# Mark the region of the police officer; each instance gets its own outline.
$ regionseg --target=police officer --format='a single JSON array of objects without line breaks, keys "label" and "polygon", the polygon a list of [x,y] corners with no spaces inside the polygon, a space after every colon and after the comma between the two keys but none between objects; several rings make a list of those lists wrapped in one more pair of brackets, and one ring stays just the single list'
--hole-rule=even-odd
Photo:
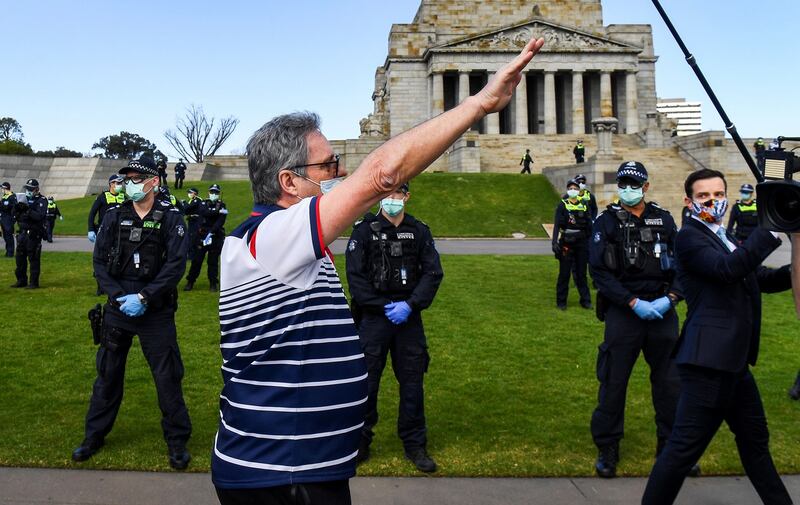
[{"label": "police officer", "polygon": [[55,201],[53,196],[47,197],[46,224],[46,241],[51,244],[53,241],[52,237],[56,219],[63,220],[63,216]]},{"label": "police officer", "polygon": [[125,195],[123,187],[123,177],[117,173],[109,177],[108,182],[108,190],[99,194],[93,203],[88,216],[88,232],[87,237],[89,241],[94,243],[96,239],[96,233],[107,211],[111,208],[117,207],[125,201]]},{"label": "police officer", "polygon": [[422,472],[435,472],[436,464],[427,452],[427,433],[424,411],[423,377],[428,368],[429,358],[420,312],[430,306],[443,278],[443,272],[430,230],[426,225],[405,212],[405,206],[410,196],[408,183],[381,201],[378,215],[366,214],[363,220],[355,225],[346,252],[346,271],[362,347],[366,358],[368,373],[368,395],[365,420],[357,458],[359,463],[369,459],[369,448],[378,419],[377,402],[380,381],[388,353],[391,352],[394,372],[399,384],[399,413],[397,432],[403,443],[406,457]]},{"label": "police officer", "polygon": [[582,174],[577,174],[573,179],[579,184],[579,193],[578,197],[580,201],[584,202],[588,207],[592,220],[596,219],[598,212],[598,208],[595,196],[591,193],[586,184],[587,180],[586,176]]},{"label": "police officer", "polygon": [[182,206],[174,195],[173,196],[167,186],[160,186],[158,193],[157,198],[175,207],[180,211],[183,212]]},{"label": "police officer", "polygon": [[[15,206],[14,219],[18,226],[18,230],[16,246],[16,276],[17,282],[11,287],[25,287],[33,289],[39,287],[40,267],[42,240],[45,235],[45,223],[47,208],[47,201],[39,192],[39,182],[35,179],[29,179],[24,186],[26,198],[24,202],[19,198]],[[30,265],[30,275],[28,278],[28,261]]]},{"label": "police officer", "polygon": [[185,446],[191,434],[191,424],[182,393],[181,382],[184,370],[177,341],[175,318],[177,306],[177,285],[185,270],[186,232],[182,216],[172,205],[157,199],[155,194],[159,184],[158,172],[152,158],[144,156],[120,170],[125,176],[125,190],[129,200],[107,212],[98,231],[93,257],[95,275],[108,297],[102,321],[102,336],[96,358],[97,372],[85,424],[85,439],[72,453],[73,461],[84,461],[91,457],[103,446],[105,438],[111,430],[122,400],[126,360],[134,335],[138,335],[142,350],[154,378],[162,418],[161,424],[168,449],[169,464],[176,469],[185,469],[191,457]]},{"label": "police officer", "polygon": [[212,184],[209,188],[208,200],[202,201],[198,208],[200,219],[200,224],[196,235],[192,237],[192,246],[195,250],[184,291],[192,290],[195,282],[199,276],[206,254],[208,254],[207,272],[211,291],[218,291],[219,269],[219,260],[225,237],[225,231],[224,226],[228,212],[225,203],[220,199],[221,189],[218,184]]},{"label": "police officer", "polygon": [[530,149],[526,149],[525,153],[522,157],[520,163],[523,167],[520,173],[522,174],[525,173],[531,174],[531,170],[530,167],[533,162],[533,158],[530,154]]},{"label": "police officer", "polygon": [[600,382],[597,406],[591,418],[591,432],[599,453],[595,466],[598,476],[607,478],[614,477],[619,459],[619,442],[622,437],[626,391],[629,377],[639,354],[643,353],[651,371],[650,377],[657,432],[656,454],[660,453],[672,429],[679,390],[678,376],[670,358],[678,337],[678,320],[674,307],[683,297],[675,279],[674,264],[674,242],[677,230],[671,214],[651,202],[645,202],[644,197],[649,188],[647,171],[640,162],[631,161],[621,164],[617,173],[619,204],[610,204],[594,223],[589,251],[590,271],[598,290],[597,305],[598,318],[605,321],[604,342],[598,347],[597,376]]},{"label": "police officer", "polygon": [[160,159],[157,163],[157,168],[159,175],[160,183],[162,187],[168,187],[167,168],[166,162],[164,159]]},{"label": "police officer", "polygon": [[16,195],[12,192],[10,182],[3,182],[0,186],[2,189],[2,200],[0,200],[0,230],[4,239],[5,245],[5,257],[14,257],[15,246],[14,237],[14,210],[17,202]]},{"label": "police officer", "polygon": [[579,139],[573,149],[573,154],[575,158],[575,163],[584,163],[585,159],[585,147],[582,140]]},{"label": "police officer", "polygon": [[731,234],[741,243],[748,238],[750,234],[758,225],[757,201],[753,198],[754,188],[751,184],[743,184],[740,188],[740,198],[733,207],[726,230]]},{"label": "police officer", "polygon": [[190,244],[187,248],[187,260],[191,261],[194,257],[196,250],[190,242],[198,235],[201,220],[200,211],[200,207],[204,201],[199,196],[199,192],[197,188],[191,187],[187,193],[187,200],[182,200],[183,211],[187,221],[189,240]]},{"label": "police officer", "polygon": [[175,178],[175,188],[179,189],[183,187],[183,182],[185,178],[186,166],[184,163],[182,158],[179,158],[179,162],[174,166]]},{"label": "police officer", "polygon": [[753,146],[758,166],[759,169],[763,170],[764,166],[765,158],[766,144],[763,137],[758,137]]},{"label": "police officer", "polygon": [[567,195],[558,205],[555,212],[552,245],[553,251],[559,262],[559,271],[556,290],[556,305],[561,310],[566,310],[570,275],[574,278],[575,284],[579,292],[581,306],[588,309],[592,307],[590,291],[587,283],[586,274],[588,258],[588,241],[592,223],[587,204],[579,199],[579,183],[570,179],[567,183]]}]

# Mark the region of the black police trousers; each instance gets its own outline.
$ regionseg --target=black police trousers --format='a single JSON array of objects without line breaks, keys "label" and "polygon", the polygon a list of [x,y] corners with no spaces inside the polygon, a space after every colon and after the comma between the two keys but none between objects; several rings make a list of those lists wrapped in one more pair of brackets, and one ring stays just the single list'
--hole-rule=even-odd
[{"label": "black police trousers", "polygon": [[570,276],[571,274],[579,293],[580,301],[581,305],[587,305],[591,303],[591,296],[587,281],[588,249],[588,243],[584,242],[577,246],[570,246],[569,254],[563,255],[559,259],[559,271],[556,289],[556,302],[558,306],[565,306],[567,303]]},{"label": "black police trousers", "polygon": [[48,216],[46,219],[46,235],[45,239],[50,242],[52,242],[53,233],[57,217],[52,215],[52,217]]},{"label": "black police trousers", "polygon": [[161,426],[168,447],[184,447],[191,434],[191,424],[187,408],[184,401],[181,385],[184,369],[178,345],[173,308],[168,308],[150,312],[149,308],[142,317],[128,317],[106,303],[103,324],[103,339],[96,355],[97,376],[94,384],[85,426],[85,438],[103,440],[112,429],[122,401],[126,362],[134,334],[138,335],[142,350],[155,382],[159,407],[162,413]]},{"label": "black police trousers", "polygon": [[672,504],[676,497],[689,470],[701,456],[724,420],[734,435],[742,464],[748,477],[754,486],[763,503],[773,505],[792,504],[791,499],[777,472],[770,454],[768,444],[769,436],[765,414],[758,389],[754,378],[748,369],[736,374],[696,366],[679,366],[680,382],[680,394],[672,433],[664,449],[658,458],[650,475],[642,501],[643,505]]},{"label": "black police trousers", "polygon": [[423,379],[429,365],[429,356],[420,312],[414,310],[406,323],[396,325],[390,321],[381,313],[365,313],[359,327],[360,342],[365,356],[368,372],[368,397],[366,407],[365,424],[361,434],[369,444],[374,436],[373,429],[378,421],[378,395],[382,373],[386,364],[387,355],[391,353],[392,365],[399,387],[399,398],[397,432],[407,452],[420,448],[425,448],[427,444],[427,431],[425,421]]},{"label": "black police trousers", "polygon": [[[40,235],[36,233],[32,233],[26,230],[17,234],[16,255],[16,269],[15,273],[18,284],[26,284],[38,286],[40,274],[40,265],[42,244]],[[30,265],[30,276],[28,276],[28,262]]]},{"label": "black police trousers", "polygon": [[0,220],[0,226],[5,244],[5,253],[6,257],[13,257],[15,250],[15,242],[13,226],[13,218],[4,216]]},{"label": "black police trousers", "polygon": [[671,355],[678,337],[678,319],[674,309],[670,309],[661,320],[646,321],[641,319],[629,308],[611,304],[605,316],[605,332],[604,341],[599,347],[597,362],[597,377],[599,381],[598,404],[591,418],[591,431],[594,442],[599,448],[617,442],[623,438],[625,401],[629,377],[641,351],[650,368],[651,392],[658,438],[664,440],[668,438],[672,429],[680,386],[676,368]]},{"label": "black police trousers", "polygon": [[216,488],[217,495],[221,505],[251,505],[255,504],[274,505],[348,505],[352,504],[348,479],[344,480],[284,485],[265,488],[244,488],[238,489]]},{"label": "black police trousers", "polygon": [[214,234],[211,246],[203,246],[201,241],[196,242],[189,272],[187,276],[187,281],[194,283],[199,276],[206,254],[208,255],[207,270],[208,280],[213,284],[217,284],[219,279],[219,260],[223,245],[224,235],[220,234]]},{"label": "black police trousers", "polygon": [[175,177],[175,189],[179,189],[183,187],[183,182],[185,178],[185,174],[176,174]]},{"label": "black police trousers", "polygon": [[198,248],[198,247],[202,245],[200,241],[197,241],[196,237],[198,236],[199,232],[200,223],[198,222],[198,218],[188,218],[187,221],[187,235],[190,239],[190,243],[187,249],[187,260],[191,261],[194,257]]}]

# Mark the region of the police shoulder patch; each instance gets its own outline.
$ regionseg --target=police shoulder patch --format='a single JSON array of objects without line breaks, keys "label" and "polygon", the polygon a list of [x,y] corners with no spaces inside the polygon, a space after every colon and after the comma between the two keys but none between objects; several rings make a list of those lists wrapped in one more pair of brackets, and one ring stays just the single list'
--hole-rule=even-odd
[{"label": "police shoulder patch", "polygon": [[602,235],[600,232],[596,232],[593,237],[593,241],[596,243],[599,243],[602,239]]},{"label": "police shoulder patch", "polygon": [[185,229],[183,225],[178,225],[176,228],[177,235],[182,238],[185,234]]},{"label": "police shoulder patch", "polygon": [[357,245],[357,240],[353,239],[351,239],[348,244],[348,249],[350,252],[354,251]]}]

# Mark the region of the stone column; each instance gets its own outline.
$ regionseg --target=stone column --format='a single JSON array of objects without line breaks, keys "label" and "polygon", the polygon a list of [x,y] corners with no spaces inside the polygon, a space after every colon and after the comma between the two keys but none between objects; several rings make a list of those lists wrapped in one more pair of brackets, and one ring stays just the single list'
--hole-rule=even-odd
[{"label": "stone column", "polygon": [[618,119],[611,117],[605,117],[593,120],[592,121],[592,126],[597,135],[598,145],[596,155],[613,155],[614,153],[612,142],[613,134],[617,132]]},{"label": "stone column", "polygon": [[444,112],[444,98],[443,79],[443,75],[440,71],[433,74],[432,101],[432,118]]},{"label": "stone column", "polygon": [[556,113],[555,80],[555,73],[551,71],[545,71],[544,84],[544,90],[545,94],[544,99],[544,120],[545,134],[557,134]]},{"label": "stone column", "polygon": [[638,102],[637,76],[635,71],[628,71],[626,75],[626,117],[627,121],[626,128],[626,133],[631,134],[635,133],[639,131]]},{"label": "stone column", "polygon": [[572,93],[573,115],[573,134],[582,135],[585,133],[585,113],[584,106],[583,83],[583,72],[573,72],[572,77]]},{"label": "stone column", "polygon": [[469,79],[470,75],[469,71],[461,71],[459,74],[458,92],[459,104],[465,100],[470,96],[469,83]]},{"label": "stone column", "polygon": [[613,109],[611,81],[611,73],[608,71],[602,71],[600,81],[600,112],[601,118],[613,117]]},{"label": "stone column", "polygon": [[527,89],[527,82],[526,73],[522,72],[522,78],[514,93],[515,101],[515,134],[528,134],[528,112]]},{"label": "stone column", "polygon": [[[486,134],[500,134],[499,112],[496,113],[492,113],[486,116],[485,120],[486,122]],[[488,80],[491,80],[494,76],[495,72],[488,72]]]}]

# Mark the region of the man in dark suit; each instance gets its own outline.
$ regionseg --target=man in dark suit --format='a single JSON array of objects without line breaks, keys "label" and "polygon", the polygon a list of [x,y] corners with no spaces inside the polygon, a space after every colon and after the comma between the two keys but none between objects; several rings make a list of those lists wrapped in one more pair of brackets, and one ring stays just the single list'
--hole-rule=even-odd
[{"label": "man in dark suit", "polygon": [[681,380],[681,390],[672,432],[650,475],[642,501],[646,505],[673,503],[691,466],[699,459],[724,420],[735,435],[737,446],[745,471],[765,504],[775,505],[792,504],[791,499],[776,470],[769,451],[767,423],[759,392],[748,366],[755,365],[759,346],[761,314],[761,292],[778,292],[791,288],[789,265],[774,270],[761,266],[761,262],[782,243],[777,234],[758,228],[740,245],[726,232],[722,222],[727,207],[726,182],[721,172],[704,169],[690,174],[685,183],[686,206],[692,209],[692,216],[677,235],[676,246],[678,276],[686,297],[688,312],[676,350],[676,358]]}]

